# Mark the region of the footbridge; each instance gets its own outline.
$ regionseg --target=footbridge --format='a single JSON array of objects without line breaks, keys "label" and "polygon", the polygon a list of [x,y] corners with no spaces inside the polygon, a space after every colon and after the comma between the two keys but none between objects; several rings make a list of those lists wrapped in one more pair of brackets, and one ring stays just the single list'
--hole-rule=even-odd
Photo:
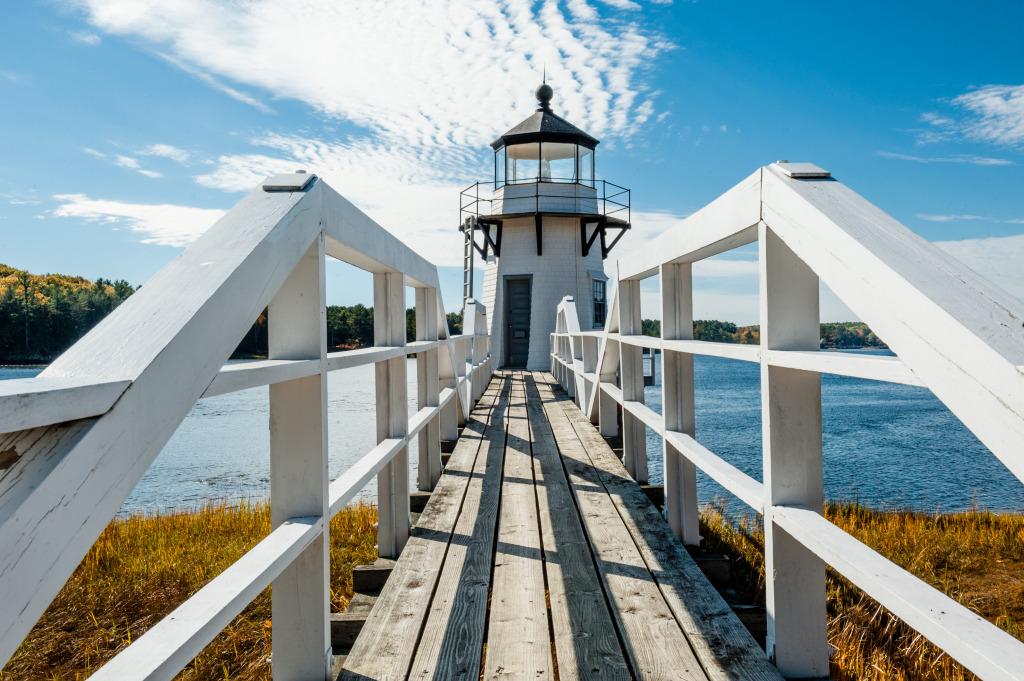
[{"label": "footbridge", "polygon": [[[574,300],[565,298],[554,310],[550,372],[492,368],[486,309],[468,300],[462,336],[447,329],[436,268],[312,174],[279,175],[268,179],[37,378],[0,382],[0,666],[7,662],[198,399],[269,384],[272,532],[253,549],[91,675],[95,679],[172,679],[265,588],[273,584],[272,669],[274,679],[576,679],[817,679],[829,675],[824,570],[829,565],[982,679],[1019,679],[1024,669],[1024,644],[885,559],[823,518],[821,375],[826,373],[928,387],[1018,478],[1024,479],[1024,304],[921,238],[814,165],[780,163],[762,168],[642,250],[617,261],[604,331],[581,331]],[[698,467],[765,519],[768,633],[762,648],[704,576],[686,548],[699,545],[696,475]],[[761,365],[763,471],[759,481],[696,442],[693,361],[696,355],[727,357]],[[378,553],[391,569],[358,634],[343,650],[331,636],[328,521],[372,480],[377,480]],[[693,340],[692,263],[755,242],[759,248],[761,344],[731,345]],[[328,478],[327,373],[370,363],[375,367],[377,445],[334,480]],[[325,259],[336,258],[373,273],[374,347],[335,354],[326,347]],[[819,352],[818,281],[826,283],[897,355],[887,358]],[[269,305],[269,359],[226,364],[239,339]],[[641,336],[640,281],[660,276],[661,338]],[[663,406],[659,413],[644,403],[642,348],[661,349]],[[664,457],[664,511],[655,506],[641,488],[650,455]],[[405,287],[415,288],[416,341],[406,343]],[[417,412],[409,416],[406,371],[408,356],[416,355]],[[647,427],[663,437],[663,452],[647,452]],[[428,497],[418,517],[410,511],[410,493]],[[442,440],[456,443],[443,466]],[[418,479],[411,480],[409,456],[417,457]],[[620,436],[621,454],[607,443]]]}]

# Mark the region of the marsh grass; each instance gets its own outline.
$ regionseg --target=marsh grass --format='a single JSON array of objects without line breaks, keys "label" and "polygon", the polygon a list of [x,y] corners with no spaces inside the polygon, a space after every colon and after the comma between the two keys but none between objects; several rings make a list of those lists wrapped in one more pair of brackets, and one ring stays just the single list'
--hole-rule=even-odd
[{"label": "marsh grass", "polygon": [[[235,505],[211,504],[192,511],[116,518],[103,533],[1,674],[0,681],[28,679],[65,680],[84,679],[270,533],[269,507],[265,501]],[[869,509],[859,505],[830,503],[825,514],[831,521],[898,564],[1020,639],[1024,620],[1024,516],[977,511],[939,515],[903,510]],[[976,678],[833,571],[828,570],[828,640],[835,649],[831,672],[833,680],[956,681]],[[270,679],[271,622],[269,588],[241,613],[177,678],[181,679]],[[750,604],[764,604],[763,530],[758,516],[730,517],[722,504],[712,504],[702,510],[701,529],[706,549],[731,557],[734,589]],[[376,508],[358,504],[342,510],[331,522],[331,610],[342,611],[352,595],[351,568],[374,560]]]},{"label": "marsh grass", "polygon": [[[253,547],[270,532],[269,503],[260,501],[237,504],[215,503],[191,511],[136,515],[115,519],[104,531],[0,675],[0,681],[29,679],[66,680],[84,679]],[[269,679],[271,639],[270,588],[261,593],[177,678],[182,679]],[[331,604],[334,611],[343,610],[352,595],[352,567],[375,560],[376,507],[358,503],[344,509],[331,521]]]},{"label": "marsh grass", "polygon": [[[1024,622],[1024,515],[977,510],[945,514],[933,514],[903,509],[871,509],[855,503],[827,503],[826,518],[897,564],[1019,639],[1023,637],[1019,623]],[[873,680],[912,681],[973,679],[977,678],[834,571],[827,570],[828,638],[833,649],[830,673],[834,681]],[[733,587],[750,604],[764,604],[763,528],[759,517],[748,515],[741,518],[730,517],[721,503],[704,507],[700,523],[706,549],[730,556],[733,567]]]}]

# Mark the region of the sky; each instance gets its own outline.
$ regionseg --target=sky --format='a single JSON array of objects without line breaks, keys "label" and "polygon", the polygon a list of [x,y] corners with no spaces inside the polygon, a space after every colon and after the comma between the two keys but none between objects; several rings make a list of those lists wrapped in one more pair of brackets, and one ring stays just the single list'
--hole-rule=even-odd
[{"label": "sky", "polygon": [[[707,204],[758,168],[780,159],[817,164],[921,236],[939,245],[1011,293],[1024,300],[1024,4],[992,2],[974,8],[958,2],[846,3],[691,2],[614,0],[566,2],[262,0],[29,0],[5,4],[0,31],[0,262],[36,273],[54,272],[143,283],[270,174],[302,168],[314,173],[438,266],[447,310],[461,307],[461,243],[455,206],[460,189],[492,175],[491,140],[534,111],[534,90],[545,68],[555,111],[602,141],[596,156],[597,176],[631,189],[633,226],[605,266]],[[695,265],[695,317],[757,323],[757,248],[749,247]],[[327,268],[329,304],[373,304],[368,277],[334,262]],[[820,307],[823,322],[856,318],[826,290]],[[644,286],[643,316],[657,317],[657,281]]]}]

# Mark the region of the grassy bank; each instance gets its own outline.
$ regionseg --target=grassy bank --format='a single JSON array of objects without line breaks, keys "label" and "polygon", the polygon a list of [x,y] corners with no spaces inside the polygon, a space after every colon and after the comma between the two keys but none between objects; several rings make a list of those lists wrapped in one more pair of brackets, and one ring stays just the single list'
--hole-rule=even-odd
[{"label": "grassy bank", "polygon": [[[235,506],[211,505],[193,512],[117,518],[104,532],[0,676],[0,681],[31,679],[83,679],[209,581],[269,533],[269,508],[262,502]],[[828,519],[884,555],[1019,638],[1024,620],[1024,516],[979,511],[938,516],[905,511],[886,512],[849,504],[829,504]],[[829,641],[835,649],[831,674],[835,681],[891,679],[895,681],[973,679],[971,675],[831,570],[828,579]],[[270,679],[271,612],[267,589],[179,675],[179,679]],[[718,508],[704,508],[701,531],[708,549],[732,557],[733,587],[751,604],[764,603],[763,534],[756,517],[735,522]],[[351,568],[374,559],[376,509],[363,505],[344,509],[331,523],[332,610],[342,610],[351,596]]]},{"label": "grassy bank", "polygon": [[[161,619],[267,535],[270,530],[269,504],[261,502],[233,506],[212,504],[196,511],[116,519],[109,525],[0,675],[2,681],[33,679],[62,680],[83,679]],[[270,679],[271,608],[268,588],[177,677],[181,679]],[[352,594],[351,567],[374,560],[376,508],[360,504],[342,510],[330,524],[332,610],[343,610]]]},{"label": "grassy bank", "polygon": [[[872,510],[855,504],[829,503],[825,512],[829,520],[905,569],[1020,639],[1024,620],[1024,516],[976,511],[938,515],[909,511]],[[836,681],[886,680],[899,681],[972,679],[976,678],[831,569],[827,579],[829,645],[836,649],[832,659],[831,677]],[[728,555],[733,561],[733,586],[752,604],[764,604],[763,532],[759,519],[750,516],[737,520],[726,516],[720,507],[709,506],[702,512],[701,529],[708,550]]]}]

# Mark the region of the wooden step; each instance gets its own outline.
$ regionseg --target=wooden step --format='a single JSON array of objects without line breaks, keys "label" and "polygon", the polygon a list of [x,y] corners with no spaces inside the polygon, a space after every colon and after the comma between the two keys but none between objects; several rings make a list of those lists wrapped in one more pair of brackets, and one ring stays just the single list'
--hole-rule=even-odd
[{"label": "wooden step", "polygon": [[384,558],[378,558],[376,562],[366,565],[356,566],[353,571],[353,590],[359,593],[376,593],[382,589],[394,567],[396,561]]},{"label": "wooden step", "polygon": [[431,496],[431,492],[427,491],[415,491],[410,494],[410,511],[414,513],[422,513]]},{"label": "wooden step", "polygon": [[331,644],[336,653],[349,650],[361,630],[380,592],[372,593],[355,593],[344,612],[331,614],[330,626],[331,630]]}]

